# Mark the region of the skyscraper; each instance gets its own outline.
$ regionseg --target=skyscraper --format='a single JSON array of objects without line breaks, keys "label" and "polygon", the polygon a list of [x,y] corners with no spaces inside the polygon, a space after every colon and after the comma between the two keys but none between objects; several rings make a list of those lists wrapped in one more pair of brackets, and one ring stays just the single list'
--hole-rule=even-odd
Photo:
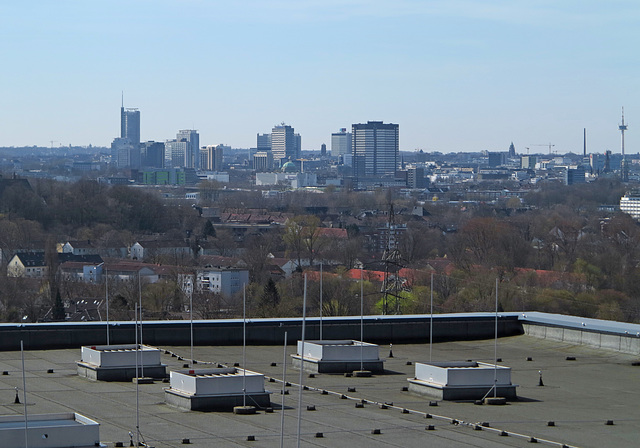
[{"label": "skyscraper", "polygon": [[199,135],[197,130],[180,130],[177,134],[176,140],[179,142],[187,142],[188,144],[185,150],[185,156],[184,167],[199,169],[200,167],[200,163],[199,152],[200,154]]},{"label": "skyscraper", "polygon": [[337,157],[341,155],[350,154],[352,150],[352,134],[347,132],[347,128],[341,128],[338,133],[332,133],[331,138],[331,154],[333,157]]},{"label": "skyscraper", "polygon": [[277,125],[272,129],[271,138],[271,147],[274,160],[282,164],[283,160],[290,159],[294,160],[300,158],[301,144],[301,139],[300,135],[294,133],[294,128],[283,123],[281,125]]},{"label": "skyscraper", "polygon": [[189,144],[186,140],[180,141],[174,139],[165,141],[165,159],[164,168],[177,168],[188,167],[187,160],[187,155],[189,152]]},{"label": "skyscraper", "polygon": [[134,147],[138,147],[140,143],[140,111],[135,108],[125,108],[122,105],[121,110],[121,138],[128,138]]},{"label": "skyscraper", "polygon": [[140,150],[141,166],[145,167],[162,168],[164,167],[165,151],[165,144],[162,142],[148,141],[140,144]]},{"label": "skyscraper", "polygon": [[398,168],[399,162],[399,125],[395,124],[385,124],[381,121],[369,121],[365,124],[352,124],[352,143],[353,165],[354,175],[357,177],[366,177],[393,176]]},{"label": "skyscraper", "polygon": [[221,145],[208,145],[202,148],[200,153],[201,155],[201,169],[208,171],[222,171],[222,165],[224,149],[224,145],[220,144]]},{"label": "skyscraper", "polygon": [[271,134],[259,134],[258,132],[257,137],[257,151],[271,151]]}]

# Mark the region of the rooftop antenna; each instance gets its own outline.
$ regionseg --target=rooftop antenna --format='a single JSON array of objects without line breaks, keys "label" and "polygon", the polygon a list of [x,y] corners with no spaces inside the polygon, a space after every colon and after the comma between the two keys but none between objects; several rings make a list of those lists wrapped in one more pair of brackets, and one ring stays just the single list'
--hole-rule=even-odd
[{"label": "rooftop antenna", "polygon": [[627,125],[625,124],[624,117],[624,107],[622,107],[622,121],[618,128],[621,132],[621,152],[624,160],[625,152],[624,137],[624,133],[627,129]]},{"label": "rooftop antenna", "polygon": [[124,108],[124,102],[123,97],[124,95],[122,90],[121,95],[121,108]]},{"label": "rooftop antenna", "polygon": [[322,324],[323,310],[323,261],[321,261],[320,270],[320,293],[319,314],[320,319],[319,338],[321,340],[323,340]]},{"label": "rooftop antenna", "polygon": [[192,365],[194,363],[193,348],[193,339],[194,341],[193,332],[193,284],[189,276],[188,283],[188,287],[190,303],[189,307],[190,311],[190,342],[191,344],[190,351]]},{"label": "rooftop antenna", "polygon": [[[28,415],[27,406],[26,385],[25,362],[24,357],[24,353],[23,340],[20,341],[21,355],[22,368],[23,386],[23,395],[24,407],[25,429],[25,447],[28,447]],[[17,392],[16,393],[17,398]]]},{"label": "rooftop antenna", "polygon": [[243,284],[243,407],[246,408],[246,286],[247,285]]},{"label": "rooftop antenna", "polygon": [[306,315],[307,284],[307,276],[305,273],[304,280],[303,309],[301,344],[302,350],[301,359],[301,363],[299,375],[299,388],[297,424],[297,447],[300,448],[301,436],[301,409],[302,405],[303,385],[304,355],[305,347],[305,337]]},{"label": "rooftop antenna", "polygon": [[109,323],[110,325],[109,318],[109,304],[108,283],[108,275],[106,265],[105,267],[105,291],[106,313],[106,339],[107,345],[110,345],[110,332]]},{"label": "rooftop antenna", "polygon": [[430,298],[430,327],[429,344],[430,342],[429,351],[429,356],[430,354],[429,360],[431,363],[432,359],[432,351],[433,329],[433,285],[434,275],[432,271],[431,273],[431,277]]},{"label": "rooftop antenna", "polygon": [[286,378],[287,344],[287,331],[285,331],[284,336],[283,361],[283,366],[282,389],[281,426],[280,443],[280,447],[284,448],[284,431],[285,409],[285,402]]},{"label": "rooftop antenna", "polygon": [[136,385],[136,446],[140,446],[140,436],[139,413],[139,381],[138,381],[140,377],[139,372],[140,359],[139,358],[141,354],[140,351],[140,346],[138,342],[138,303],[135,306],[135,340],[136,352],[135,363]]},{"label": "rooftop antenna", "polygon": [[[142,325],[143,315],[142,316],[143,310],[142,306],[141,283],[141,278],[140,271],[138,271],[138,275],[139,297],[139,306],[140,310],[139,313],[139,317],[140,325],[139,323],[140,341],[140,345],[142,348],[143,344],[143,329]],[[144,363],[141,362],[141,377],[144,377]],[[142,358],[142,353],[141,356]]]},{"label": "rooftop antenna", "polygon": [[498,284],[499,280],[496,276],[496,285],[495,308],[495,324],[494,347],[494,398],[498,397],[497,396],[497,349],[498,327]]},{"label": "rooftop antenna", "polygon": [[361,306],[361,310],[360,341],[360,372],[364,371],[363,364],[363,343],[364,345],[363,330],[364,327],[363,322],[363,295],[364,297],[363,290],[363,267],[361,264],[360,273],[360,292]]}]

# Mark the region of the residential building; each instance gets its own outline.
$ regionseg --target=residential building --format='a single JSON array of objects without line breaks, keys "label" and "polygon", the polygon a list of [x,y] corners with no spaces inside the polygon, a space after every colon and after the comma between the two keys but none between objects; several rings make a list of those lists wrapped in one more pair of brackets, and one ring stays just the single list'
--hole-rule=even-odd
[{"label": "residential building", "polygon": [[426,185],[424,174],[424,167],[416,167],[407,169],[407,187],[414,189],[424,188]]},{"label": "residential building", "polygon": [[[7,265],[7,277],[14,277],[44,278],[47,274],[49,267],[47,264],[47,258],[44,251],[17,252]],[[75,255],[71,253],[60,253],[56,252],[56,263],[61,264],[68,262],[75,262],[82,266],[96,266],[104,262],[99,255],[92,254],[84,255]]]},{"label": "residential building", "polygon": [[220,294],[226,297],[228,297],[242,290],[244,286],[249,284],[249,272],[247,269],[233,268],[225,268],[219,267],[217,268],[212,268],[198,269],[196,277],[196,288],[200,291],[207,291]]},{"label": "residential building", "polygon": [[386,124],[381,121],[369,121],[365,124],[352,124],[352,142],[353,168],[354,176],[361,177],[393,176],[398,168],[399,162],[399,126],[396,124]]},{"label": "residential building", "polygon": [[331,156],[336,157],[343,156],[351,153],[352,141],[352,135],[349,131],[348,133],[346,128],[341,128],[339,132],[331,134]]},{"label": "residential building", "polygon": [[294,160],[300,158],[301,146],[301,138],[299,134],[295,134],[293,127],[282,123],[282,125],[277,125],[272,129],[271,138],[271,148],[274,160],[278,162],[281,166],[286,160]]},{"label": "residential building", "polygon": [[625,194],[620,200],[620,210],[625,213],[629,214],[632,218],[636,219],[640,219],[640,191],[632,191]]}]

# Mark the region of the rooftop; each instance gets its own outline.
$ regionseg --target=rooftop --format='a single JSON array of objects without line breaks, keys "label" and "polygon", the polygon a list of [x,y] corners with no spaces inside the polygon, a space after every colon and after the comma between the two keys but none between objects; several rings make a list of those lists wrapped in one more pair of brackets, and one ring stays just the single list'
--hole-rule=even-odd
[{"label": "rooftop", "polygon": [[[385,361],[386,374],[363,378],[329,374],[303,375],[303,384],[310,389],[303,392],[301,430],[302,446],[398,447],[423,446],[427,440],[432,447],[468,446],[486,447],[503,446],[528,446],[533,436],[539,443],[587,447],[616,446],[636,446],[640,425],[639,389],[640,367],[631,364],[639,360],[637,356],[520,335],[498,339],[498,356],[504,365],[512,368],[512,382],[518,385],[519,400],[503,406],[475,405],[471,402],[439,402],[435,408],[424,398],[401,390],[414,375],[415,361],[429,362],[429,344],[393,344],[393,357]],[[169,386],[160,382],[139,385],[140,430],[147,443],[158,448],[181,446],[183,439],[189,439],[192,447],[231,446],[280,447],[281,390],[283,346],[248,346],[246,368],[267,375],[265,389],[272,391],[273,414],[262,411],[252,416],[221,413],[187,412],[165,405],[163,389]],[[117,442],[129,443],[128,431],[135,431],[136,411],[135,383],[95,382],[77,376],[75,362],[81,357],[78,349],[25,351],[28,410],[32,414],[77,412],[99,422],[101,441],[111,447]],[[433,345],[432,361],[461,361],[494,362],[494,340],[437,343]],[[14,404],[15,388],[22,388],[20,352],[0,352],[0,370],[9,373],[0,377],[0,415],[21,415],[23,404]],[[293,446],[296,440],[299,372],[292,369],[289,355],[295,353],[294,340],[286,349],[287,368],[286,381],[292,383],[285,398],[285,446]],[[242,346],[195,346],[193,355],[200,362],[190,368],[210,368],[220,363],[230,366],[242,362]],[[190,347],[163,347],[162,361],[172,370],[183,370],[185,361],[171,355],[189,357]],[[388,346],[380,346],[381,356],[389,355]],[[434,431],[425,431],[426,425],[434,425]],[[500,431],[508,431],[509,437],[500,436]],[[545,386],[538,386],[541,373]],[[247,440],[249,435],[255,436],[255,443]],[[373,429],[379,429],[381,434],[372,434]],[[364,408],[356,407],[364,399]],[[486,422],[488,427],[476,426]]]}]

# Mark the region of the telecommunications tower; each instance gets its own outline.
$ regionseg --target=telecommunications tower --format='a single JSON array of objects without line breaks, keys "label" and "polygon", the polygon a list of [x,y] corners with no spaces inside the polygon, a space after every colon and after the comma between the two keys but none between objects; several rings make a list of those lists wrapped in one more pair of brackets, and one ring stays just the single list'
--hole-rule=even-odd
[{"label": "telecommunications tower", "polygon": [[623,181],[628,181],[628,168],[625,155],[624,134],[627,129],[627,125],[625,124],[624,117],[624,106],[622,109],[622,121],[618,128],[621,133],[621,146],[622,162],[621,166],[622,178]]}]

